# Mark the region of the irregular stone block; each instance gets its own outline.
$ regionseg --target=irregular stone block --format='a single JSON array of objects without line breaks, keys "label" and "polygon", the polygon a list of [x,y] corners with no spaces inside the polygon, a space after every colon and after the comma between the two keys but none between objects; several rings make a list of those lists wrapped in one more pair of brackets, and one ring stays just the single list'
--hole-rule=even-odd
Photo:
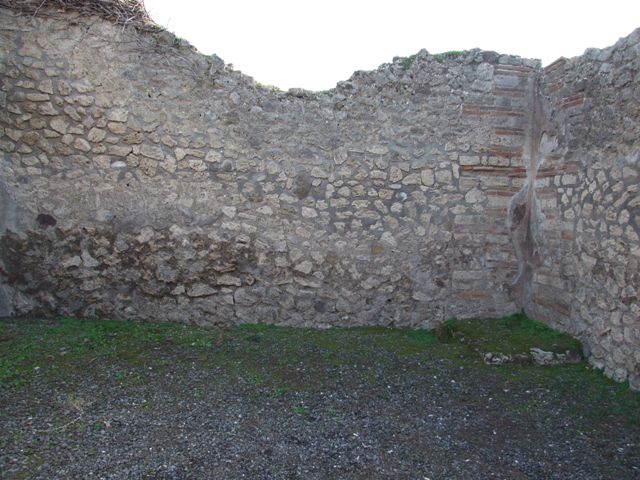
[{"label": "irregular stone block", "polygon": [[201,297],[210,296],[216,293],[216,290],[208,285],[203,283],[196,283],[186,289],[186,294],[190,297]]},{"label": "irregular stone block", "polygon": [[106,118],[111,122],[119,122],[123,123],[127,121],[128,117],[128,111],[122,108],[114,108],[107,113]]}]

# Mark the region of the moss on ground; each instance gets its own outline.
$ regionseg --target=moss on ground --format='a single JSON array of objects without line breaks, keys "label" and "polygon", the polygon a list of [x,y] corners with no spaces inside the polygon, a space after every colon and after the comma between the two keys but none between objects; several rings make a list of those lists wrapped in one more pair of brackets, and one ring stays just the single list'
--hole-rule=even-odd
[{"label": "moss on ground", "polygon": [[[577,395],[586,416],[592,418],[617,417],[640,425],[640,395],[628,390],[628,385],[615,383],[589,367],[585,362],[569,365],[547,366],[509,364],[498,366],[486,366],[481,355],[487,351],[507,354],[526,353],[533,347],[559,352],[581,350],[580,342],[519,314],[501,318],[469,321],[450,320],[435,331],[372,327],[336,328],[325,330],[283,327],[261,324],[250,324],[228,327],[204,327],[180,324],[112,321],[108,320],[95,321],[64,317],[46,321],[22,319],[0,321],[0,388],[18,388],[34,380],[50,382],[85,374],[98,365],[107,368],[109,385],[132,386],[145,382],[148,375],[169,372],[174,375],[197,367],[204,371],[215,372],[214,381],[232,382],[262,389],[274,398],[285,396],[290,392],[366,385],[409,370],[422,376],[431,363],[438,362],[473,371],[479,382],[500,382],[511,387],[528,390],[545,389],[554,391],[557,396],[574,402]],[[513,409],[544,408],[540,405],[513,405]]]},{"label": "moss on ground", "polygon": [[23,319],[5,320],[0,323],[0,384],[12,383],[21,385],[37,374],[64,374],[70,371],[80,371],[84,366],[105,357],[128,360],[134,363],[142,361],[151,354],[154,347],[172,345],[178,345],[195,349],[210,347],[219,337],[220,333],[219,329],[215,329],[177,324],[162,324],[105,320],[95,321],[78,319],[70,317],[60,317],[49,321]]},{"label": "moss on ground", "polygon": [[454,344],[465,356],[485,352],[497,352],[505,354],[527,353],[530,349],[535,347],[558,353],[564,353],[568,350],[574,352],[581,352],[582,348],[580,342],[568,335],[553,330],[539,322],[529,319],[522,313],[495,319],[475,320],[450,320],[437,330],[441,343]]}]

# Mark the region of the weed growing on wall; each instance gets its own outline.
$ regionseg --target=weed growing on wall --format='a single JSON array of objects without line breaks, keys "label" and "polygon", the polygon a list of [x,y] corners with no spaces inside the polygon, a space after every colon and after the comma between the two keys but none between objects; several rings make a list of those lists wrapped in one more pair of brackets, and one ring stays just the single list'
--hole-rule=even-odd
[{"label": "weed growing on wall", "polygon": [[432,58],[440,62],[444,61],[448,59],[456,58],[460,56],[464,55],[465,51],[458,51],[452,50],[454,51],[449,51],[436,54],[433,55]]}]

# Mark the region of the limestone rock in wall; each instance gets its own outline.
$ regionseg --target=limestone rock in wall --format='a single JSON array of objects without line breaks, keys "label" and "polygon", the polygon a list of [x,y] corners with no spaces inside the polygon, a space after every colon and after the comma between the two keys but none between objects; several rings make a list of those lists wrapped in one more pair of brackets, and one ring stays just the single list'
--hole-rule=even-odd
[{"label": "limestone rock in wall", "polygon": [[451,317],[467,318],[503,315],[525,308],[530,315],[581,337],[590,351],[590,361],[611,376],[640,388],[640,345],[638,191],[638,88],[628,72],[639,71],[639,31],[600,53],[559,61],[542,70],[535,60],[474,50],[444,60],[421,51],[409,67],[399,59],[370,72],[357,72],[330,92],[278,91],[258,86],[253,80],[178,43],[173,46],[150,34],[136,33],[136,42],[122,42],[122,28],[96,19],[88,31],[81,18],[25,16],[0,8],[0,46],[3,50],[0,131],[0,315],[22,313],[30,309],[87,316],[222,323],[258,321],[296,325],[384,325],[429,327]]}]

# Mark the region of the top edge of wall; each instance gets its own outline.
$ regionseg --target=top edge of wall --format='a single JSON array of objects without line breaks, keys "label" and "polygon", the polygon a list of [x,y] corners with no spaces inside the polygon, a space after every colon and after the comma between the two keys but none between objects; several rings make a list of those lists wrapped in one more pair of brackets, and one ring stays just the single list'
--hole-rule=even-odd
[{"label": "top edge of wall", "polygon": [[[268,90],[279,95],[301,98],[313,98],[323,95],[335,95],[338,89],[343,93],[352,89],[355,83],[362,84],[375,83],[382,73],[387,81],[402,83],[410,82],[420,70],[440,65],[460,65],[485,63],[520,67],[534,71],[542,68],[541,60],[525,58],[520,56],[479,49],[430,54],[425,48],[407,57],[394,57],[390,63],[383,63],[373,70],[356,70],[348,79],[337,82],[336,86],[328,90],[316,91],[299,88],[292,88],[284,91],[275,86],[263,85],[252,77],[234,68],[232,63],[227,63],[215,54],[205,55],[188,42],[153,22],[141,0],[44,0],[0,0],[0,9],[4,8],[13,11],[15,15],[29,15],[35,18],[46,18],[73,23],[94,23],[98,21],[110,23],[121,28],[123,33],[151,38],[155,45],[198,56],[200,61],[205,62],[209,71],[213,70],[232,74],[260,89]],[[585,59],[597,60],[609,56],[611,52],[622,47],[640,43],[640,26],[626,36],[620,38],[614,45],[600,49],[588,47],[582,55],[569,58],[561,57],[543,68],[546,71],[560,64]]]}]

